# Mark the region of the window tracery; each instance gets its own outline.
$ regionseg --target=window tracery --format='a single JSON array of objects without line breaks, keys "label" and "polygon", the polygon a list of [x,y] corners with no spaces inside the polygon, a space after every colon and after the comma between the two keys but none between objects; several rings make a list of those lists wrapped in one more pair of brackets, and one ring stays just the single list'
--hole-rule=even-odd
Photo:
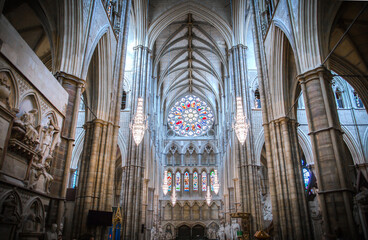
[{"label": "window tracery", "polygon": [[202,100],[198,97],[194,95],[187,95],[179,100],[174,105],[170,110],[168,116],[168,121],[169,125],[176,134],[187,137],[193,137],[200,136],[208,132],[211,128],[213,124],[214,120],[214,115],[210,106],[206,102]]}]

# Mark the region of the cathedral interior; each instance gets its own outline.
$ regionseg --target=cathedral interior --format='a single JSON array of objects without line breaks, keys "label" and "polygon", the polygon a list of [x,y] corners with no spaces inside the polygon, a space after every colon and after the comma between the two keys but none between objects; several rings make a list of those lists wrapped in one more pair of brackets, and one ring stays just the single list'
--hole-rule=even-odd
[{"label": "cathedral interior", "polygon": [[328,239],[368,239],[368,114],[368,1],[301,0],[0,0],[0,239],[43,240],[80,239],[173,240],[210,239],[214,240],[265,239],[291,240]]}]

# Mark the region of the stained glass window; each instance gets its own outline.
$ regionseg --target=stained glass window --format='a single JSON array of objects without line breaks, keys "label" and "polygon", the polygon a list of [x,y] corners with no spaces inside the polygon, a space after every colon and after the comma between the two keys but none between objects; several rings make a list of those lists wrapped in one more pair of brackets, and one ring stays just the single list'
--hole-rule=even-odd
[{"label": "stained glass window", "polygon": [[193,190],[196,191],[198,190],[198,173],[195,171],[193,174]]},{"label": "stained glass window", "polygon": [[211,191],[214,191],[215,178],[215,174],[213,170],[212,172],[211,170],[210,177]]},{"label": "stained glass window", "polygon": [[176,102],[171,108],[168,115],[168,122],[173,131],[179,135],[193,137],[202,135],[206,133],[210,129],[213,124],[214,120],[214,115],[210,106],[204,101],[203,101],[198,97],[194,95],[187,95]]},{"label": "stained glass window", "polygon": [[180,172],[176,172],[176,191],[180,191],[180,182],[181,178],[180,180],[181,175],[180,177]]},{"label": "stained glass window", "polygon": [[168,187],[168,191],[171,191],[172,187],[172,173],[169,171],[167,175],[167,181]]},{"label": "stained glass window", "polygon": [[205,171],[203,171],[202,174],[202,191],[207,191],[207,175]]},{"label": "stained glass window", "polygon": [[184,191],[189,191],[189,173],[187,172],[185,172],[184,177]]},{"label": "stained glass window", "polygon": [[303,176],[305,187],[306,188],[308,187],[310,179],[310,172],[307,170],[309,169],[303,168]]},{"label": "stained glass window", "polygon": [[311,175],[307,167],[307,164],[305,160],[303,159],[301,161],[302,163],[302,167],[303,179],[306,190],[308,186],[310,181]]}]

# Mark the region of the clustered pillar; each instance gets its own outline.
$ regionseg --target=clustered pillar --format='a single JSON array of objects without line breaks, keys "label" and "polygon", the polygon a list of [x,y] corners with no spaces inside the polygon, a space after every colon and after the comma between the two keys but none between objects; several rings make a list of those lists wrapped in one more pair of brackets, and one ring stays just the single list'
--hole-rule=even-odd
[{"label": "clustered pillar", "polygon": [[306,110],[315,165],[318,190],[318,195],[323,222],[323,231],[326,239],[344,238],[345,239],[356,239],[356,226],[354,222],[352,211],[352,205],[353,189],[347,178],[347,170],[349,167],[345,157],[343,138],[343,133],[340,125],[335,101],[331,86],[332,75],[323,67],[319,67],[298,76],[302,88]]}]

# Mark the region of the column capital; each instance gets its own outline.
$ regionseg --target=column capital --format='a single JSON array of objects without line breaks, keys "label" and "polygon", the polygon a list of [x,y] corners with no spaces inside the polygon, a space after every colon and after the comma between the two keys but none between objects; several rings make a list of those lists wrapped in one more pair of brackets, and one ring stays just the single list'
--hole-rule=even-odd
[{"label": "column capital", "polygon": [[84,87],[86,80],[85,80],[73,75],[60,71],[61,72],[56,72],[54,75],[55,77],[61,84],[66,81],[69,83],[76,85],[79,87]]},{"label": "column capital", "polygon": [[236,44],[238,45],[234,45],[230,50],[230,52],[232,52],[236,49],[240,49],[239,48],[247,50],[248,48],[248,47],[242,44]]},{"label": "column capital", "polygon": [[332,78],[332,75],[330,71],[323,66],[320,66],[316,68],[308,71],[297,76],[297,80],[302,84],[304,84],[312,80],[319,80],[319,76],[323,76],[323,79],[330,82]]},{"label": "column capital", "polygon": [[138,45],[134,47],[133,46],[133,50],[138,50],[136,49],[142,48],[142,50],[146,50],[148,53],[152,53],[152,50],[147,47],[143,45]]}]

